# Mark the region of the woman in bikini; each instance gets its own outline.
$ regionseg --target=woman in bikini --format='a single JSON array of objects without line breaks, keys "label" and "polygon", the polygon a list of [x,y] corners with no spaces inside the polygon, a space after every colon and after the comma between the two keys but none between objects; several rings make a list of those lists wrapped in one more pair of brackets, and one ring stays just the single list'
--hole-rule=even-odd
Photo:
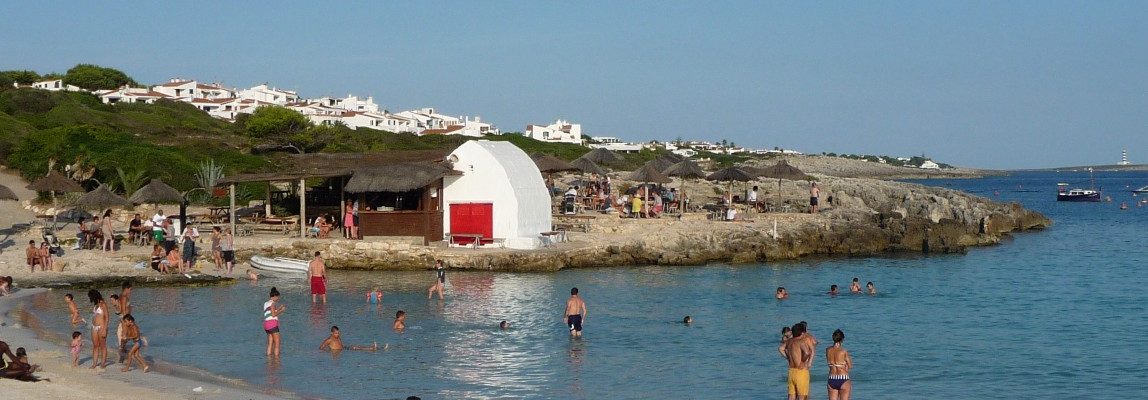
[{"label": "woman in bikini", "polygon": [[150,265],[152,269],[165,273],[167,273],[166,265],[161,265],[161,262],[164,260],[165,256],[163,249],[159,244],[153,244],[153,249],[151,254],[151,258]]},{"label": "woman in bikini", "polygon": [[93,363],[90,368],[100,367],[101,369],[105,367],[107,356],[106,340],[108,331],[109,313],[106,303],[98,290],[92,289],[88,292],[89,299],[93,305],[92,328],[92,357]]},{"label": "woman in bikini", "polygon": [[213,228],[213,231],[211,237],[211,247],[213,259],[215,265],[214,270],[217,271],[223,269],[223,263],[221,246],[222,232],[221,227],[217,226]]},{"label": "woman in bikini", "polygon": [[47,241],[43,241],[39,250],[39,253],[41,257],[42,264],[42,268],[44,268],[48,271],[53,271],[54,260],[49,245]]},{"label": "woman in bikini", "polygon": [[826,349],[826,357],[829,368],[829,372],[827,386],[829,400],[848,400],[850,397],[852,384],[848,374],[852,366],[851,358],[848,352],[842,345],[844,338],[844,333],[839,329],[832,333],[833,345]]}]

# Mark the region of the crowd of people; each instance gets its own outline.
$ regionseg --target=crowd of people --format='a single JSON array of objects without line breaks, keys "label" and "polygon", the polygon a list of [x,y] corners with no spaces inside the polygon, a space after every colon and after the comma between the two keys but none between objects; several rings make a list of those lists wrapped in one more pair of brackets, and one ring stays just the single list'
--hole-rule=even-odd
[{"label": "crowd of people", "polygon": [[[142,355],[142,348],[148,344],[133,314],[131,301],[132,283],[125,280],[121,286],[120,292],[109,296],[111,306],[98,289],[88,290],[88,298],[92,305],[91,321],[83,319],[71,293],[65,294],[64,299],[68,306],[70,314],[70,323],[75,327],[86,323],[90,329],[92,352],[90,369],[103,369],[112,364],[108,359],[107,339],[114,312],[115,316],[117,348],[119,352],[118,362],[124,364],[120,371],[126,372],[132,369],[132,364],[137,363],[144,372],[148,372],[150,367]],[[83,345],[82,331],[75,331],[71,333],[72,340],[70,349],[73,359],[72,366],[80,366],[79,358]]]}]

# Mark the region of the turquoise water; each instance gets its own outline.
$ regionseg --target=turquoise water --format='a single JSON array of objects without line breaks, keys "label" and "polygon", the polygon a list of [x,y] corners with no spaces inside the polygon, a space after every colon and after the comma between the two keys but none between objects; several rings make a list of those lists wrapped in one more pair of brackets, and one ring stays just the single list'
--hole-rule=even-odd
[{"label": "turquoise water", "polygon": [[[1144,238],[1148,207],[1137,207],[1128,193],[1114,190],[1148,185],[1148,173],[1097,174],[1114,203],[1055,203],[1055,182],[1088,182],[1086,173],[1024,173],[1010,177],[924,182],[968,191],[1006,201],[1018,201],[1051,217],[1055,226],[1045,231],[1021,234],[1001,245],[953,255],[803,261],[760,265],[591,269],[532,274],[450,272],[446,301],[425,299],[433,272],[332,273],[330,304],[312,307],[301,281],[270,279],[224,287],[137,289],[133,298],[137,319],[151,341],[147,357],[194,366],[259,385],[324,398],[563,398],[784,398],[786,363],[775,351],[781,327],[806,319],[816,337],[826,343],[833,329],[843,329],[855,366],[852,375],[856,399],[944,398],[948,399],[1120,397],[1125,383],[1143,382],[1148,372],[1148,348],[1140,340],[1148,325],[1143,299],[1148,280],[1140,270],[1148,259]],[[260,327],[261,306],[271,285],[283,291],[283,361],[270,364],[264,355],[265,336]],[[584,339],[570,340],[561,319],[563,302],[572,286],[580,287],[589,308]],[[53,291],[27,303],[49,330],[70,333],[60,291]],[[316,350],[332,324],[341,326],[345,344],[388,344],[388,351],[333,354]],[[877,284],[879,296],[823,294],[831,283],[846,288],[853,276]],[[825,398],[824,352],[820,349],[813,372],[813,398]],[[365,306],[362,295],[375,284],[386,292],[382,307]],[[389,328],[397,309],[408,312],[408,331],[399,335]],[[792,298],[783,302],[771,298],[777,285],[789,288]],[[678,323],[687,313],[697,320],[691,327]],[[513,322],[509,332],[495,327],[503,319]],[[1116,206],[1123,200],[1134,206],[1122,212]]]}]

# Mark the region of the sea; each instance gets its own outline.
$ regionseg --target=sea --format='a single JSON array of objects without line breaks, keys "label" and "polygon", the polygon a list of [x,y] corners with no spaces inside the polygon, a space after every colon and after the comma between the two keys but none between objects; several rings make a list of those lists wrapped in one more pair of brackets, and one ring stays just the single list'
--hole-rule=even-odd
[{"label": "sea", "polygon": [[[1086,171],[1022,172],[981,179],[929,180],[912,182],[955,189],[1037,210],[1054,221],[1049,229],[1014,234],[999,245],[972,249],[966,254],[814,259],[745,265],[645,266],[566,270],[550,273],[447,272],[446,300],[426,299],[434,272],[331,272],[328,304],[313,305],[302,279],[272,277],[223,286],[192,288],[138,288],[132,298],[135,316],[150,344],[144,351],[147,358],[201,370],[263,390],[292,393],[299,397],[341,399],[389,398],[460,399],[529,398],[554,399],[634,399],[785,398],[786,362],[777,352],[781,328],[804,320],[820,343],[812,374],[812,399],[826,399],[824,350],[834,330],[841,329],[853,361],[854,399],[1123,398],[1140,391],[1148,375],[1148,315],[1145,311],[1148,211],[1129,191],[1148,184],[1147,172],[1097,172],[1095,180],[1112,202],[1066,203],[1054,201],[1058,181],[1086,188],[1091,184]],[[31,299],[22,306],[39,320],[41,329],[63,336],[71,332],[62,296],[68,289],[55,289]],[[272,286],[282,292],[282,355],[279,361],[268,361],[260,310]],[[572,340],[562,318],[563,304],[573,286],[579,288],[589,308],[583,337]],[[345,345],[378,345],[386,350],[327,352],[318,349],[333,324],[340,327]],[[826,294],[832,283],[846,290],[853,277],[876,284],[878,295]],[[406,311],[408,328],[400,334],[390,329],[397,310]],[[367,305],[365,293],[378,286],[385,294],[381,305]],[[777,301],[772,294],[781,285],[791,293],[789,300]],[[84,303],[86,288],[74,288],[78,302]],[[688,314],[695,322],[689,326],[680,322]],[[506,331],[497,326],[503,319],[511,324]]]}]

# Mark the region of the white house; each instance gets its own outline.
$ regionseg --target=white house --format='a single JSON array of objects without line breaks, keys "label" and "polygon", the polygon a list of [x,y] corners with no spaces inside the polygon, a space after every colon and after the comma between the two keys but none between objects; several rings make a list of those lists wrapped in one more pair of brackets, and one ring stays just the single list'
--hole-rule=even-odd
[{"label": "white house", "polygon": [[589,148],[604,148],[611,151],[629,153],[637,153],[644,147],[640,144],[626,143],[615,137],[596,136],[591,138],[598,143],[587,144]]},{"label": "white house", "polygon": [[73,85],[65,85],[62,81],[62,79],[58,79],[54,80],[35,82],[32,85],[33,88],[52,91],[86,91],[83,89]]},{"label": "white house", "polygon": [[417,126],[420,131],[426,129],[445,129],[454,125],[461,125],[463,121],[462,119],[436,113],[434,108],[423,108],[415,110],[405,111],[397,113],[398,116],[416,121]]},{"label": "white house", "polygon": [[349,95],[345,98],[324,97],[316,99],[310,99],[306,101],[309,103],[316,103],[326,107],[343,109],[347,111],[377,113],[379,109],[378,105],[374,103],[373,98],[369,96],[365,99],[361,99],[356,96]]},{"label": "white house", "polygon": [[508,142],[498,142],[482,140],[471,140],[458,147],[447,157],[461,174],[444,176],[442,199],[445,210],[443,217],[444,233],[467,234],[481,234],[488,238],[505,238],[505,247],[517,249],[531,249],[539,247],[542,243],[540,234],[551,230],[551,201],[541,174],[534,163],[525,152]]},{"label": "white house", "polygon": [[940,169],[940,165],[931,160],[925,160],[921,165],[919,168],[924,169]]},{"label": "white house", "polygon": [[270,87],[266,84],[262,84],[251,88],[242,90],[238,94],[239,98],[258,101],[268,103],[279,105],[285,105],[289,103],[294,103],[300,101],[297,93],[293,91],[288,91]]},{"label": "white house", "polygon": [[101,98],[101,101],[106,104],[127,103],[146,103],[150,104],[160,99],[169,98],[167,95],[153,91],[147,88],[132,88],[125,86],[117,89],[96,91],[94,94]]},{"label": "white house", "polygon": [[487,134],[500,134],[499,130],[492,125],[488,123],[481,122],[481,119],[477,117],[473,120],[466,117],[462,117],[462,122],[450,125],[442,129],[425,129],[418,133],[421,135],[458,135],[472,137],[481,137]]},{"label": "white house", "polygon": [[341,121],[350,128],[356,129],[361,127],[398,133],[416,133],[418,130],[416,121],[398,116],[394,114],[373,112],[358,112],[348,111],[343,113]]},{"label": "white house", "polygon": [[575,144],[582,144],[581,124],[572,124],[560,119],[553,124],[545,126],[528,124],[523,135],[540,141],[572,143]]}]

